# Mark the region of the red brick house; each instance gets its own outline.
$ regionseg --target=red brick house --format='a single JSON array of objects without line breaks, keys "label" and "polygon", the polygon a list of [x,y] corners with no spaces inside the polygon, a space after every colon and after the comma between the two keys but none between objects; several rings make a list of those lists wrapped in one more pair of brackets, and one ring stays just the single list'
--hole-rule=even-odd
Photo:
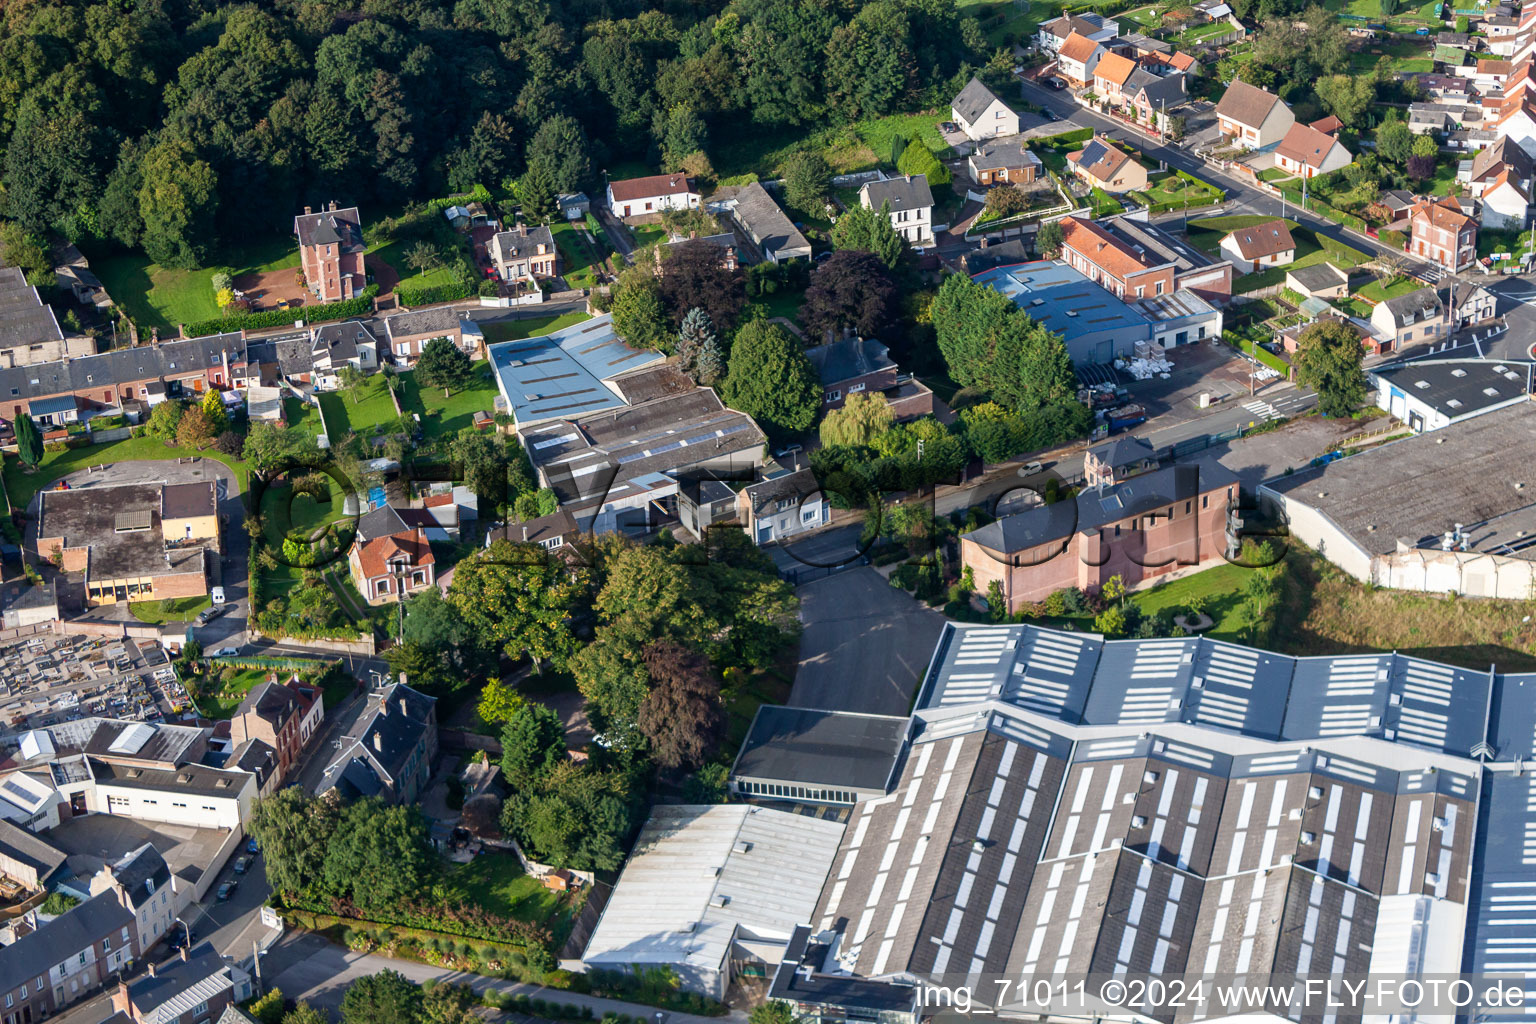
[{"label": "red brick house", "polygon": [[1124,298],[1143,298],[1172,293],[1175,289],[1175,265],[1170,262],[1151,263],[1128,244],[1101,226],[1089,220],[1069,216],[1060,221],[1063,231],[1061,258],[1070,266],[1117,296]]},{"label": "red brick house", "polygon": [[435,561],[424,529],[408,527],[396,509],[385,505],[361,517],[357,526],[357,540],[350,552],[348,560],[351,576],[360,593],[371,604],[394,603],[413,593],[431,588],[435,583]]},{"label": "red brick house", "polygon": [[299,239],[301,262],[307,287],[324,303],[353,298],[366,288],[366,273],[364,263],[364,245],[358,208],[339,209],[333,200],[328,206],[317,213],[306,207],[304,214],[295,218],[295,232]]},{"label": "red brick house", "polygon": [[1419,200],[1408,211],[1409,231],[1408,253],[1434,263],[1453,273],[1469,268],[1476,261],[1477,225],[1475,220],[1463,213],[1455,197],[1447,197],[1437,201]]},{"label": "red brick house", "polygon": [[1007,517],[960,537],[962,563],[973,571],[978,592],[986,593],[992,581],[999,582],[1010,614],[1063,588],[1076,587],[1091,593],[1118,574],[1129,587],[1179,569],[1218,564],[1229,550],[1228,532],[1229,510],[1238,498],[1238,478],[1213,461],[1169,467],[1135,475],[1112,486],[1085,489],[1075,500],[1040,505]]},{"label": "red brick house", "polygon": [[302,752],[306,736],[301,732],[304,710],[295,692],[272,677],[250,690],[230,720],[231,742],[237,749],[247,742],[260,741],[272,747],[276,755],[276,776],[279,785]]},{"label": "red brick house", "polygon": [[821,378],[823,386],[822,414],[842,407],[850,395],[860,392],[883,393],[897,421],[933,414],[933,396],[931,390],[914,378],[900,373],[898,365],[888,356],[888,347],[874,340],[853,338],[811,347],[805,352]]}]

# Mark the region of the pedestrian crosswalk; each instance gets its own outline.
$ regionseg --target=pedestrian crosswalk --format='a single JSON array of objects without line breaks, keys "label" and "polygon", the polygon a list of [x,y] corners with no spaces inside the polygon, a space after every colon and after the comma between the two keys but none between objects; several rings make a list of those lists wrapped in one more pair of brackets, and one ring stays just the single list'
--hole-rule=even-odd
[{"label": "pedestrian crosswalk", "polygon": [[1276,418],[1278,414],[1273,406],[1265,401],[1256,399],[1243,403],[1243,408],[1247,411],[1258,421],[1263,421]]}]

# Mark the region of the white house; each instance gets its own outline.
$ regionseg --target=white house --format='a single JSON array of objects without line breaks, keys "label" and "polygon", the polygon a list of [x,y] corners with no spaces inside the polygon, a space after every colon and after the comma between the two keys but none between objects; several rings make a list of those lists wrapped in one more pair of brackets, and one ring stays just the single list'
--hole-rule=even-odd
[{"label": "white house", "polygon": [[1057,54],[1057,72],[1075,87],[1081,88],[1092,82],[1099,62],[1107,51],[1102,45],[1085,36],[1075,32],[1063,42]]},{"label": "white house", "polygon": [[1480,222],[1482,227],[1496,230],[1523,229],[1528,221],[1531,199],[1526,184],[1516,179],[1509,170],[1505,170],[1485,185],[1481,199]]},{"label": "white house", "polygon": [[1284,170],[1304,178],[1309,178],[1345,167],[1352,162],[1352,156],[1345,146],[1335,138],[1308,125],[1297,122],[1292,125],[1275,150],[1277,164]]},{"label": "white house", "polygon": [[1222,237],[1219,250],[1243,273],[1290,265],[1294,261],[1296,247],[1288,226],[1283,220],[1278,219],[1249,227],[1235,230]]},{"label": "white house", "polygon": [[879,210],[887,206],[891,222],[897,233],[912,244],[924,244],[932,241],[932,210],[934,203],[931,191],[924,174],[884,179],[867,183],[860,188],[859,197],[861,206],[867,209]]},{"label": "white house", "polygon": [[89,891],[93,896],[108,890],[115,893],[119,903],[134,915],[139,951],[146,951],[167,934],[180,913],[193,901],[193,885],[182,883],[170,870],[165,860],[152,844],[146,843],[103,867],[90,880]]},{"label": "white house", "polygon": [[959,128],[971,139],[977,142],[998,137],[1018,134],[1020,130],[1020,117],[977,78],[973,77],[964,89],[957,95],[952,103],[952,118]]},{"label": "white house", "polygon": [[737,517],[750,537],[759,545],[781,540],[826,525],[830,522],[831,509],[811,470],[807,469],[750,484],[737,493]]},{"label": "white house", "polygon": [[1079,15],[1066,15],[1042,24],[1038,30],[1036,40],[1038,48],[1052,54],[1057,53],[1065,41],[1075,32],[1097,43],[1106,44],[1118,36],[1118,24],[1100,15],[1092,12]]},{"label": "white house", "polygon": [[1292,111],[1278,96],[1235,78],[1215,108],[1220,131],[1240,148],[1256,150],[1279,144],[1296,121]]},{"label": "white house", "polygon": [[378,366],[378,341],[369,329],[360,321],[348,321],[328,324],[314,328],[312,338],[311,365],[312,382],[317,390],[336,389],[339,385],[339,371],[344,366],[351,366],[366,374],[374,372]]},{"label": "white house", "polygon": [[609,182],[607,189],[607,203],[614,215],[622,219],[640,217],[668,210],[697,209],[700,203],[700,194],[694,183],[682,172]]}]

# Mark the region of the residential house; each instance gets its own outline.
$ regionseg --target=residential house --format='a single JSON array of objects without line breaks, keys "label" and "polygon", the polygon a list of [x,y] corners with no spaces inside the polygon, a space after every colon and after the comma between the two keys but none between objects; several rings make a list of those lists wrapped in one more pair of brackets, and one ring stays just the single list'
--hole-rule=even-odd
[{"label": "residential house", "polygon": [[19,578],[7,581],[0,588],[0,628],[10,630],[48,623],[61,619],[55,584],[49,582],[33,585]]},{"label": "residential house", "polygon": [[137,948],[143,953],[150,949],[171,930],[178,917],[193,901],[192,887],[173,875],[161,854],[149,842],[105,865],[89,881],[92,896],[111,891],[121,906],[132,912]]},{"label": "residential house", "polygon": [[672,173],[610,182],[607,188],[607,203],[614,216],[627,220],[653,215],[668,210],[697,209],[700,204],[700,193],[692,180],[682,173]]},{"label": "residential house", "polygon": [[[1190,291],[1204,299],[1223,304],[1232,294],[1233,267],[1230,261],[1212,259],[1180,238],[1150,222],[1144,213],[1130,213],[1094,222],[1096,226],[1108,232],[1121,242],[1125,248],[1136,254],[1141,265],[1148,269],[1170,264],[1173,269],[1172,291]],[[1154,285],[1148,289],[1147,296],[1157,295]],[[1136,295],[1133,286],[1129,294]]]},{"label": "residential house", "polygon": [[732,221],[759,251],[764,259],[775,264],[792,259],[810,259],[812,251],[810,244],[773,197],[760,183],[753,182],[743,186],[722,188],[709,198],[710,211],[729,215]]},{"label": "residential house", "polygon": [[133,915],[118,902],[115,893],[101,892],[5,946],[0,946],[0,1024],[37,1024],[97,989],[115,973],[129,968],[138,956]]},{"label": "residential house", "polygon": [[1493,230],[1520,229],[1524,227],[1528,217],[1533,185],[1533,162],[1531,157],[1510,137],[1501,137],[1493,144],[1477,152],[1469,162],[1463,162],[1457,178],[1465,184],[1469,193],[1481,200],[1480,225]]},{"label": "residential house", "polygon": [[294,229],[299,241],[301,263],[307,288],[322,302],[333,302],[352,298],[366,289],[365,248],[358,209],[354,207],[341,209],[334,201],[317,213],[306,205],[303,215],[295,218]]},{"label": "residential house", "polygon": [[1166,130],[1168,112],[1176,110],[1187,102],[1187,74],[1180,72],[1159,76],[1139,67],[1129,78],[1123,91],[1127,110],[1133,112],[1137,121],[1152,126],[1158,130]]},{"label": "residential house", "polygon": [[[0,367],[15,367],[93,355],[95,351],[95,339],[82,335],[66,338],[59,325],[51,305],[42,301],[36,288],[28,284],[21,269],[0,264],[0,307],[6,311],[0,321]],[[61,287],[68,283],[61,278]]]},{"label": "residential house", "polygon": [[557,205],[564,220],[575,221],[584,219],[590,211],[590,200],[585,192],[574,192],[572,193],[560,193],[557,197]]},{"label": "residential house", "polygon": [[1419,200],[1408,212],[1409,230],[1408,253],[1434,263],[1453,273],[1468,269],[1476,261],[1477,223],[1463,212],[1454,197],[1438,200]]},{"label": "residential house", "polygon": [[1121,106],[1126,100],[1125,91],[1128,83],[1134,72],[1138,70],[1138,65],[1133,59],[1111,52],[1103,55],[1094,70],[1092,83],[1095,94],[1102,100],[1106,100],[1115,106]]},{"label": "residential house", "polygon": [[1073,172],[1090,185],[1112,193],[1120,193],[1146,189],[1149,183],[1148,172],[1138,159],[1124,151],[1106,137],[1096,135],[1085,144],[1084,149],[1067,154],[1067,161]]},{"label": "residential house", "polygon": [[435,561],[425,530],[409,527],[392,506],[383,505],[361,517],[356,526],[356,541],[348,553],[348,563],[352,579],[360,593],[370,605],[399,602],[409,595],[433,587],[435,578]]},{"label": "residential house", "polygon": [[1101,44],[1075,32],[1062,43],[1057,55],[1057,70],[1060,76],[1076,88],[1084,88],[1091,84],[1099,62],[1107,51]]},{"label": "residential house", "polygon": [[1482,94],[1501,93],[1514,69],[1513,64],[1507,60],[1491,58],[1478,58],[1473,66],[1471,77],[1472,83]]},{"label": "residential house", "polygon": [[1329,115],[1310,123],[1311,128],[1329,136],[1336,136],[1344,127],[1343,123],[1337,116]]},{"label": "residential house", "polygon": [[1410,293],[1380,302],[1373,308],[1370,321],[1376,335],[1376,348],[1383,353],[1397,351],[1410,344],[1439,342],[1451,333],[1451,320],[1442,297],[1434,287],[1425,287]]},{"label": "residential house", "polygon": [[806,354],[819,376],[823,389],[822,414],[842,407],[851,395],[861,392],[883,394],[897,422],[932,414],[934,408],[933,393],[922,383],[909,375],[901,373],[895,361],[890,358],[888,347],[872,339],[848,338],[806,348]]},{"label": "residential house", "polygon": [[875,210],[885,209],[896,232],[910,244],[925,244],[933,241],[932,222],[933,198],[925,175],[881,179],[864,184],[859,190],[859,200],[862,207]]},{"label": "residential house", "polygon": [[1285,287],[1307,298],[1347,298],[1349,294],[1349,274],[1328,262],[1323,262],[1300,268],[1295,268],[1286,272]]},{"label": "residential house", "polygon": [[1241,272],[1249,273],[1264,269],[1289,265],[1295,258],[1295,245],[1288,226],[1283,220],[1277,219],[1230,232],[1220,240],[1220,249]]},{"label": "residential house", "polygon": [[580,537],[580,529],[575,519],[568,511],[561,509],[552,514],[518,522],[510,522],[488,533],[485,542],[487,547],[495,540],[504,539],[516,544],[532,544],[551,551],[559,549],[571,544]]},{"label": "residential house", "polygon": [[1352,162],[1353,157],[1344,145],[1335,138],[1311,126],[1297,122],[1291,126],[1275,150],[1276,163],[1282,169],[1300,177],[1309,178],[1341,169]]},{"label": "residential house", "polygon": [[1503,137],[1511,139],[1529,154],[1536,156],[1536,95],[1529,90],[1520,90],[1515,94],[1509,96],[1493,110],[1492,125],[1486,125]]},{"label": "residential house", "polygon": [[977,78],[973,77],[952,102],[952,118],[957,125],[974,143],[1003,136],[1017,135],[1020,130],[1020,117]]},{"label": "residential house", "polygon": [[655,247],[655,274],[659,277],[664,275],[666,270],[665,260],[676,248],[704,243],[714,248],[714,254],[720,268],[729,271],[735,271],[741,264],[737,249],[738,242],[734,231],[726,231],[699,237],[695,232],[686,237],[675,237]]},{"label": "residential house", "polygon": [[1112,487],[1130,477],[1159,468],[1154,446],[1143,439],[1127,436],[1122,436],[1088,449],[1084,455],[1083,470],[1086,488]]},{"label": "residential house", "polygon": [[1475,281],[1465,281],[1453,280],[1449,285],[1445,300],[1452,331],[1476,325],[1497,316],[1497,296],[1491,289]]},{"label": "residential house", "polygon": [[276,754],[276,772],[279,783],[286,778],[302,753],[306,738],[301,730],[306,710],[301,704],[299,694],[271,677],[249,690],[230,719],[230,741],[236,749],[249,742],[260,741],[270,746]]},{"label": "residential house", "polygon": [[1241,149],[1260,150],[1279,144],[1296,121],[1290,109],[1278,96],[1238,79],[1233,79],[1215,108],[1219,130]]},{"label": "residential house", "polygon": [[325,712],[322,690],[303,682],[295,675],[285,685],[293,693],[299,704],[300,715],[299,736],[299,747],[306,746],[324,720]]},{"label": "residential house", "polygon": [[1464,106],[1475,102],[1474,94],[1469,80],[1459,75],[1416,75],[1421,95],[1435,102],[1444,102]]},{"label": "residential house", "polygon": [[1408,108],[1408,128],[1416,134],[1446,135],[1456,128],[1459,123],[1457,108],[1443,104],[1427,103],[1413,103]]},{"label": "residential house", "polygon": [[112,994],[112,1008],[133,1024],[204,1024],[221,1019],[230,1006],[250,999],[254,993],[251,975],[220,954],[210,942],[204,942],[189,951],[184,947],[177,956],[158,964],[151,964],[147,972],[134,980],[121,982]]},{"label": "residential house", "polygon": [[439,337],[445,337],[474,358],[482,357],[483,336],[477,329],[469,331],[470,322],[461,319],[452,306],[440,306],[388,316],[383,320],[393,359],[397,362],[413,366],[428,342]]},{"label": "residential house", "polygon": [[1382,208],[1379,212],[1386,218],[1386,228],[1400,231],[1406,234],[1408,213],[1418,200],[1413,194],[1402,188],[1380,192],[1376,205]]},{"label": "residential house", "polygon": [[737,493],[737,519],[756,544],[763,545],[784,540],[802,533],[817,529],[830,523],[831,506],[809,468],[749,484]]},{"label": "residential house", "polygon": [[988,141],[978,144],[968,157],[967,164],[972,180],[983,186],[1005,183],[1026,184],[1035,181],[1041,174],[1043,165],[1039,157],[1028,149],[1021,138],[1015,137]]},{"label": "residential house", "polygon": [[691,475],[681,478],[676,500],[678,519],[696,539],[705,540],[710,529],[727,525],[731,530],[740,530],[737,520],[737,494],[731,483],[740,485],[740,481],[725,481],[706,474],[697,476]]},{"label": "residential house", "polygon": [[1039,49],[1054,55],[1074,33],[1096,43],[1106,45],[1118,36],[1118,24],[1095,13],[1085,13],[1062,16],[1041,25],[1037,31],[1036,42]]},{"label": "residential house", "polygon": [[1120,239],[1107,228],[1084,217],[1069,216],[1062,219],[1063,237],[1060,259],[1092,281],[1121,298],[1129,297],[1137,299],[1170,293],[1175,290],[1175,266],[1167,261],[1150,262],[1130,244]]},{"label": "residential house", "polygon": [[500,279],[506,282],[534,282],[559,276],[561,269],[560,255],[551,230],[547,225],[528,226],[520,222],[514,228],[494,234],[487,245],[487,253]]},{"label": "residential house", "polygon": [[338,388],[340,384],[339,372],[343,366],[350,366],[366,374],[378,368],[378,341],[365,324],[356,320],[316,326],[313,330],[309,364],[309,379],[318,391]]},{"label": "residential house", "polygon": [[1523,181],[1514,177],[1511,171],[1505,170],[1486,183],[1480,201],[1480,225],[1491,230],[1522,230],[1528,223],[1531,203],[1530,178]]},{"label": "residential house", "polygon": [[1037,506],[994,522],[960,537],[961,561],[973,574],[978,592],[987,592],[992,581],[999,583],[1008,612],[1013,614],[1063,588],[1074,587],[1093,593],[1114,575],[1130,586],[1174,571],[1220,564],[1230,549],[1228,517],[1238,498],[1238,478],[1214,460],[1171,466],[1130,476],[1109,486],[1084,489],[1075,499]]},{"label": "residential house", "polygon": [[407,804],[416,802],[427,786],[438,751],[438,725],[435,699],[417,691],[404,683],[393,683],[369,696],[364,708],[323,775],[316,792],[323,793],[335,789],[345,798],[376,796],[388,803]]}]

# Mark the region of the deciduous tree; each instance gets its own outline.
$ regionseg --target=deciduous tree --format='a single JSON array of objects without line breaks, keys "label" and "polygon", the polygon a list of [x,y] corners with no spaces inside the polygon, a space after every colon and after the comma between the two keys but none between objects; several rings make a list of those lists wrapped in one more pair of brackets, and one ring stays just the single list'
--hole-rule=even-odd
[{"label": "deciduous tree", "polygon": [[800,318],[811,338],[819,343],[830,334],[834,339],[849,329],[862,338],[892,338],[899,319],[900,297],[896,284],[884,263],[872,253],[859,250],[839,250],[821,263],[812,275],[800,312]]},{"label": "deciduous tree", "polygon": [[723,723],[719,684],[706,657],[674,641],[661,640],[646,646],[643,658],[651,680],[651,690],[640,707],[637,725],[649,741],[656,761],[667,768],[694,768],[702,763],[718,740]]},{"label": "deciduous tree", "polygon": [[741,268],[727,269],[724,263],[724,249],[701,238],[679,242],[663,249],[663,261],[658,274],[658,291],[671,323],[678,327],[691,309],[700,308],[706,312],[717,329],[729,331],[734,327],[746,302],[745,275]]},{"label": "deciduous tree", "polygon": [[615,332],[630,348],[658,350],[669,353],[673,344],[664,306],[655,281],[647,276],[619,285],[612,307],[612,321]]},{"label": "deciduous tree", "polygon": [[187,448],[202,448],[214,438],[215,432],[209,418],[200,406],[195,406],[183,412],[177,427],[176,440],[178,445]]},{"label": "deciduous tree", "polygon": [[1298,378],[1317,392],[1320,411],[1329,416],[1347,416],[1360,407],[1368,393],[1368,385],[1362,368],[1364,351],[1358,332],[1349,324],[1334,320],[1323,320],[1306,327],[1299,336],[1296,362]]},{"label": "deciduous tree", "polygon": [[889,429],[894,419],[894,414],[883,394],[864,391],[848,395],[843,406],[829,411],[820,424],[820,438],[823,445],[868,445],[878,436]]},{"label": "deciduous tree", "polygon": [[386,970],[374,975],[358,978],[348,987],[341,1004],[342,1024],[421,1024],[424,1015],[423,996],[418,986],[394,970]]},{"label": "deciduous tree", "polygon": [[458,564],[447,598],[480,642],[497,647],[511,658],[527,656],[538,670],[546,661],[561,665],[579,648],[569,620],[577,603],[587,592],[587,570],[573,569],[536,546],[497,540],[486,550]]},{"label": "deciduous tree", "polygon": [[1060,222],[1053,220],[1040,225],[1036,235],[1035,246],[1036,250],[1041,257],[1048,259],[1056,259],[1064,242],[1064,230]]},{"label": "deciduous tree", "polygon": [[825,217],[833,172],[820,150],[801,150],[792,155],[784,166],[784,200],[789,207],[807,217],[821,219]]}]

